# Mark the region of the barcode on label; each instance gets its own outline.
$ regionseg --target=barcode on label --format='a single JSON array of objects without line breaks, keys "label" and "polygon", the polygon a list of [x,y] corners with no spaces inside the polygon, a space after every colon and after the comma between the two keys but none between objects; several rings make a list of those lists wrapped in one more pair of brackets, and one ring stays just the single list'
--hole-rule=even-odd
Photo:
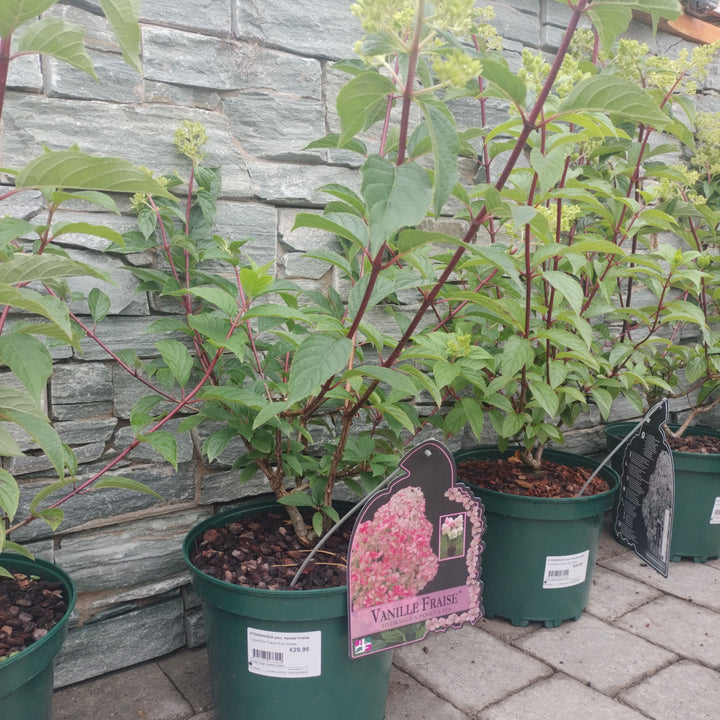
[{"label": "barcode on label", "polygon": [[252,650],[252,657],[263,660],[273,662],[282,663],[285,655],[281,652],[277,652],[261,650],[254,648]]},{"label": "barcode on label", "polygon": [[547,577],[568,577],[571,571],[567,570],[559,570],[557,571],[548,571],[547,575],[549,576]]}]

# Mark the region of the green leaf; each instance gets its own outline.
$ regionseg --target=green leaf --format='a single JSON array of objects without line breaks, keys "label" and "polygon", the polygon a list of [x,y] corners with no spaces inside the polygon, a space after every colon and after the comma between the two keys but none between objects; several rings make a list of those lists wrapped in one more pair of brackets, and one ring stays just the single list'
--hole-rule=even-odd
[{"label": "green leaf", "polygon": [[316,507],[309,495],[303,492],[293,492],[278,498],[278,502],[285,505],[299,507]]},{"label": "green leaf", "polygon": [[634,10],[650,14],[656,24],[658,18],[675,19],[681,14],[680,6],[677,0],[594,0],[586,11],[597,29],[603,49],[609,49],[616,38],[627,30]]},{"label": "green leaf", "polygon": [[603,112],[622,119],[652,127],[661,131],[672,122],[649,94],[635,84],[618,77],[603,74],[591,76],[579,82],[561,104],[560,112]]},{"label": "green leaf", "polygon": [[57,2],[57,0],[3,0],[0,4],[0,37],[4,38],[12,34],[14,30],[24,23],[35,18]]},{"label": "green leaf", "polygon": [[208,437],[203,444],[203,452],[207,457],[211,464],[216,458],[220,456],[227,446],[237,435],[236,431],[231,428],[223,428]]},{"label": "green leaf", "polygon": [[33,336],[10,333],[0,336],[0,361],[9,367],[12,371],[23,384],[39,407],[48,381],[52,373],[52,359],[48,350],[44,344]]},{"label": "green leaf", "polygon": [[418,225],[425,217],[433,197],[433,190],[426,170],[416,163],[407,162],[398,167],[379,155],[372,155],[362,167],[362,192],[369,210],[370,242],[371,253],[375,254],[386,240],[403,227]]},{"label": "green leaf", "polygon": [[397,369],[370,365],[365,365],[355,368],[347,373],[345,377],[362,376],[367,377],[387,383],[393,391],[401,396],[412,396],[417,397],[420,392],[414,381],[402,372]]},{"label": "green leaf", "polygon": [[229,293],[221,288],[208,286],[201,286],[192,288],[186,292],[192,295],[200,298],[218,307],[229,316],[234,317],[238,314],[239,309],[236,299]]},{"label": "green leaf", "polygon": [[0,386],[0,419],[15,423],[24,429],[43,450],[58,474],[62,476],[65,462],[65,452],[59,437],[50,424],[48,418],[26,391],[8,386]]},{"label": "green leaf", "polygon": [[307,397],[317,391],[324,382],[347,367],[353,348],[353,342],[346,338],[338,338],[318,333],[309,336],[300,344],[293,357],[288,380],[288,402],[295,402]]},{"label": "green leaf", "polygon": [[97,80],[96,74],[84,44],[85,30],[79,26],[54,17],[45,17],[30,25],[19,40],[18,51],[31,53],[36,52],[51,56],[72,66],[86,73]]},{"label": "green leaf", "polygon": [[481,76],[492,83],[494,87],[486,94],[511,100],[516,105],[520,107],[524,106],[527,93],[527,88],[523,80],[510,70],[505,62],[496,61],[485,57],[482,61]]},{"label": "green leaf", "polygon": [[310,143],[304,147],[305,150],[312,149],[335,148],[340,148],[344,150],[352,151],[362,155],[367,155],[367,148],[364,142],[357,139],[352,139],[341,145],[341,138],[340,134],[329,134],[324,137]]},{"label": "green leaf", "polygon": [[6,470],[0,468],[0,508],[7,516],[10,521],[12,521],[17,511],[19,504],[20,493],[18,485],[14,477]]},{"label": "green leaf", "polygon": [[528,384],[534,398],[547,414],[552,418],[556,418],[559,408],[559,397],[554,389],[544,382],[538,381],[530,381]]},{"label": "green leaf", "polygon": [[272,402],[263,407],[258,413],[253,422],[253,430],[256,430],[257,428],[275,418],[289,407],[291,403],[285,402]]},{"label": "green leaf", "polygon": [[128,161],[120,158],[93,156],[74,149],[54,152],[48,152],[34,159],[18,172],[15,183],[18,188],[65,188],[134,194],[143,193],[170,198],[174,198],[148,171],[137,167]]},{"label": "green leaf", "polygon": [[440,214],[446,202],[452,193],[458,178],[457,158],[459,149],[459,142],[457,129],[453,118],[446,106],[438,102],[428,102],[427,100],[419,103],[426,121],[432,146],[434,161],[433,192],[433,206],[436,216]]},{"label": "green leaf", "polygon": [[124,240],[122,234],[104,225],[99,225],[83,222],[75,222],[71,223],[64,223],[60,225],[56,225],[52,227],[53,238],[69,234],[78,234],[89,235],[106,239],[122,247],[124,244]]},{"label": "green leaf", "polygon": [[10,551],[17,553],[32,560],[34,557],[32,553],[23,546],[17,543],[10,541],[6,539],[4,545],[4,549]]},{"label": "green leaf", "polygon": [[177,472],[177,443],[176,439],[172,433],[161,431],[156,431],[142,436],[138,436],[138,440],[149,443],[165,460],[167,460]]},{"label": "green leaf", "polygon": [[339,143],[339,148],[349,141],[359,132],[365,128],[369,118],[373,117],[379,103],[384,102],[387,96],[395,91],[395,87],[392,81],[377,72],[368,71],[359,74],[344,85],[338,93],[336,100],[336,108],[341,121],[341,133]]},{"label": "green leaf", "polygon": [[116,489],[124,489],[151,495],[163,500],[162,496],[143,483],[128,478],[117,476],[106,475],[95,482],[92,486],[93,490],[113,488]]},{"label": "green leaf", "polygon": [[0,219],[0,249],[5,247],[14,240],[23,236],[31,236],[34,232],[34,226],[25,220],[6,216]]},{"label": "green leaf", "polygon": [[8,261],[0,263],[0,284],[17,285],[34,281],[45,282],[50,282],[62,277],[83,276],[88,276],[111,282],[111,277],[106,273],[87,264],[57,255],[39,255],[27,253],[16,254]]},{"label": "green leaf", "polygon": [[610,413],[613,400],[611,393],[601,388],[593,388],[590,392],[591,397],[599,409],[603,419],[607,419]]},{"label": "green leaf", "polygon": [[298,213],[293,226],[293,230],[304,227],[307,227],[324,230],[359,244],[364,247],[367,241],[367,228],[361,220],[357,218],[357,226],[352,228],[333,219],[314,213]]},{"label": "green leaf", "polygon": [[580,314],[584,300],[584,293],[581,285],[576,279],[565,273],[560,271],[544,271],[543,276],[548,283],[563,295],[575,313]]},{"label": "green leaf", "polygon": [[88,306],[94,322],[97,323],[104,319],[107,315],[111,307],[111,300],[103,291],[96,287],[93,287],[88,296]]},{"label": "green leaf", "polygon": [[534,358],[534,354],[531,343],[526,339],[516,335],[512,335],[505,343],[501,358],[501,373],[503,377],[508,378],[514,377],[523,367],[532,365]]},{"label": "green leaf", "polygon": [[180,387],[183,387],[188,382],[193,365],[193,360],[188,350],[183,344],[176,340],[166,339],[155,343],[171,373]]},{"label": "green leaf", "polygon": [[49,526],[53,532],[57,530],[64,518],[64,514],[62,510],[58,508],[48,508],[38,511],[36,511],[35,516],[45,521]]},{"label": "green leaf", "polygon": [[137,434],[150,423],[158,419],[150,415],[150,411],[154,409],[156,405],[162,401],[162,397],[158,395],[148,395],[138,400],[133,406],[130,412],[130,421],[133,431]]},{"label": "green leaf", "polygon": [[481,403],[472,398],[463,398],[461,402],[468,422],[476,439],[480,442],[484,420],[484,411]]},{"label": "green leaf", "polygon": [[553,188],[561,178],[565,169],[566,160],[571,151],[570,147],[563,145],[550,150],[547,154],[543,154],[540,148],[536,147],[532,148],[530,155],[530,164],[537,174],[542,192],[546,192]]},{"label": "green leaf", "polygon": [[141,64],[139,59],[141,36],[139,22],[141,0],[99,0],[101,8],[112,27],[119,42],[124,60],[137,71],[141,73]]}]

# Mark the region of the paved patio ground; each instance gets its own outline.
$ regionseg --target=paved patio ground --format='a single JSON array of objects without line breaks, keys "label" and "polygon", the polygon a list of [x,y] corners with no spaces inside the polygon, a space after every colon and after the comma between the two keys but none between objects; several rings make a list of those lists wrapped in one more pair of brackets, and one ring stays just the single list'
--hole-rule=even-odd
[{"label": "paved patio ground", "polygon": [[[549,630],[538,624],[519,629],[500,619],[478,621],[477,625],[435,636],[395,652],[386,720],[694,720],[717,720],[720,716],[720,559],[701,565],[686,561],[672,564],[668,580],[648,568],[637,556],[614,541],[605,525],[588,607],[582,619]],[[153,661],[61,689],[55,693],[53,720],[214,720],[205,649],[183,650]]]}]

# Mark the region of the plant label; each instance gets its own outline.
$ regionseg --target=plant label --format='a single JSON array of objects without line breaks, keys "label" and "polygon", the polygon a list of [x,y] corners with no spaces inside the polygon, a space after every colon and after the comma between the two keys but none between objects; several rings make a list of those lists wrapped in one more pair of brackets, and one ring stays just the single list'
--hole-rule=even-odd
[{"label": "plant label", "polygon": [[422,443],[407,453],[400,462],[399,478],[371,497],[357,518],[350,542],[348,562],[348,585],[350,656],[356,658],[421,640],[430,632],[462,627],[465,622],[475,623],[482,614],[481,601],[480,560],[485,522],[481,504],[469,491],[455,484],[456,474],[453,456],[444,445],[433,440]]},{"label": "plant label", "polygon": [[669,572],[669,561],[674,505],[674,468],[671,449],[666,441],[663,425],[668,421],[668,401],[663,401],[652,408],[639,426],[622,442],[626,442],[622,466],[622,479],[615,521],[615,533],[656,571],[667,577]]},{"label": "plant label", "polygon": [[321,631],[298,633],[270,632],[248,627],[247,632],[248,662],[248,672],[270,677],[299,678],[321,676]]}]

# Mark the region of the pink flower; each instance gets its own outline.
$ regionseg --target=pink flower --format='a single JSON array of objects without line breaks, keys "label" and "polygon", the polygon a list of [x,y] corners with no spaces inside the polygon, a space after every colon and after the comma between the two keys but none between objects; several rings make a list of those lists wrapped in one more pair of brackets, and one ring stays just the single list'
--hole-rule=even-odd
[{"label": "pink flower", "polygon": [[402,489],[376,510],[374,518],[360,524],[355,533],[350,561],[350,573],[352,588],[352,609],[366,608],[416,595],[437,574],[438,560],[431,548],[432,525],[425,516],[425,498],[420,488],[411,486]]}]

